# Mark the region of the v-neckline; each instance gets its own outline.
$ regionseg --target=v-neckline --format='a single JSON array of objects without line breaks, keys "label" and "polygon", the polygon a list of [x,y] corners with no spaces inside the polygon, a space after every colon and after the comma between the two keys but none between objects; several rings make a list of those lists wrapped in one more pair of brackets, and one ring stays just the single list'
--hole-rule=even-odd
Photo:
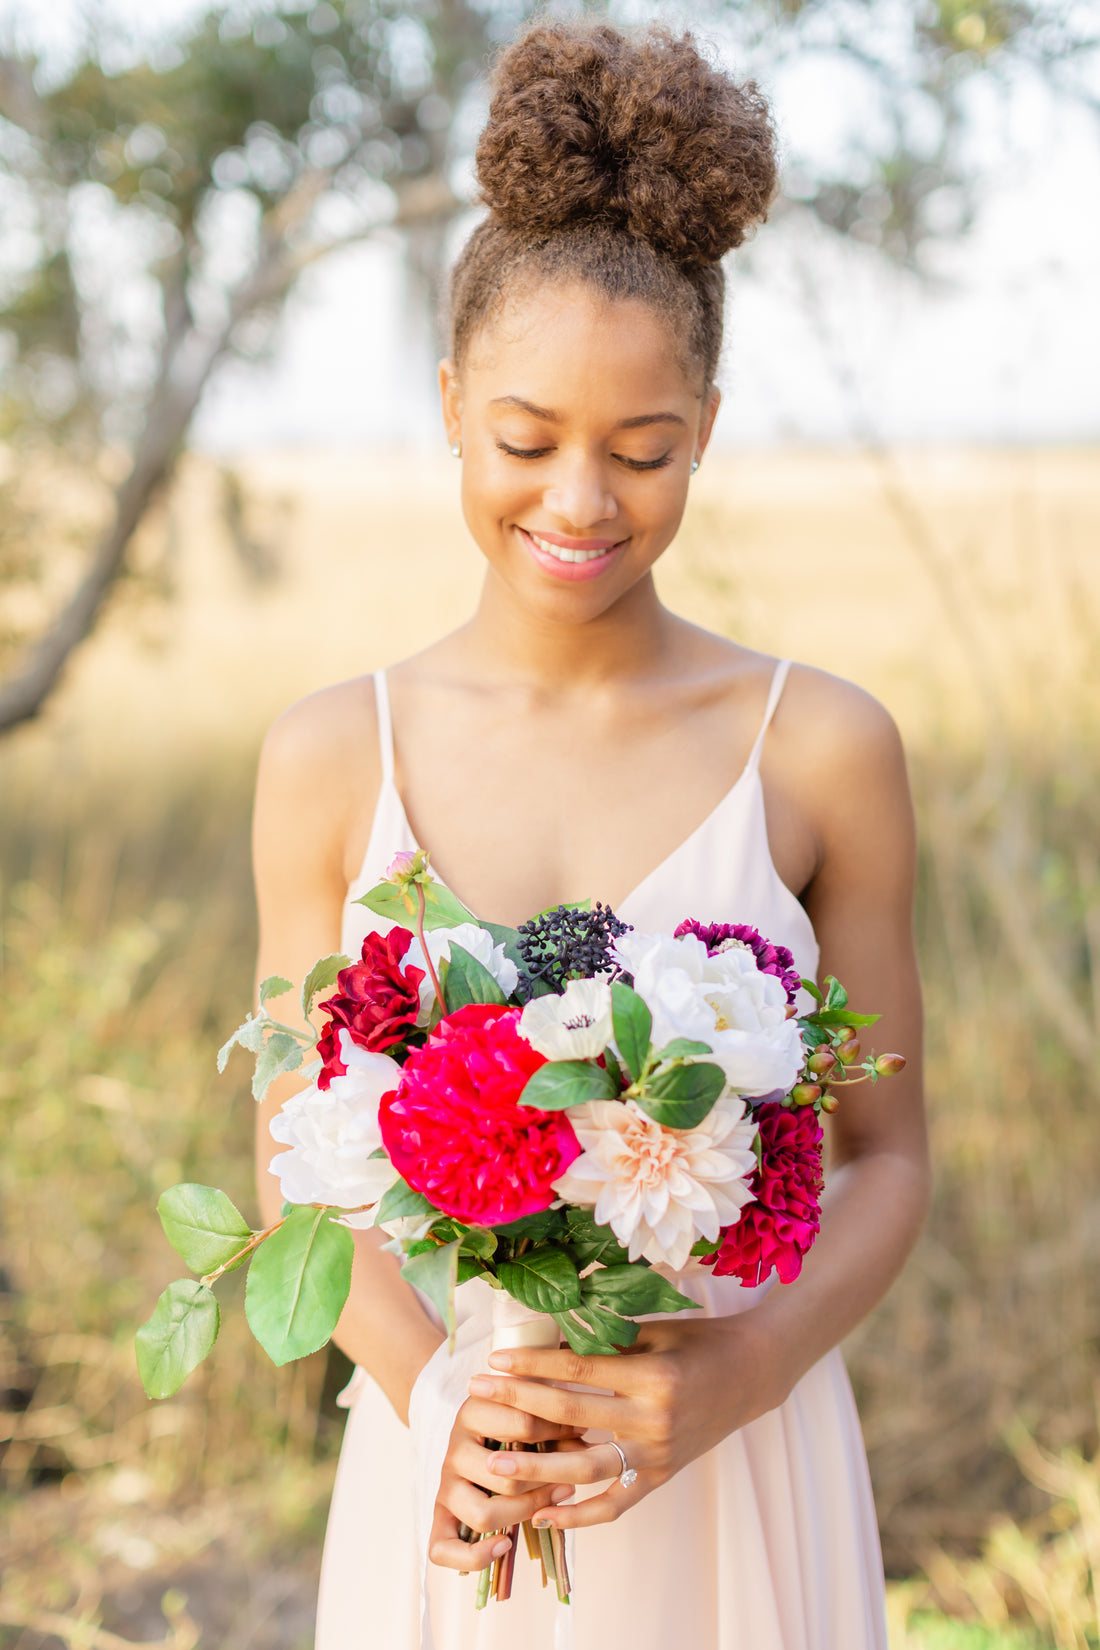
[{"label": "v-neckline", "polygon": [[[696,827],[672,849],[618,902],[610,907],[618,914],[637,897],[641,896],[648,886],[684,853],[689,849],[730,802],[746,781],[755,778],[759,783],[759,766],[752,761],[756,751],[755,745],[740,773],[729,788]],[[383,780],[383,786],[388,785],[393,796],[408,843],[413,851],[423,851],[411,826],[403,800],[393,777],[387,774]],[[477,922],[490,921],[480,917],[469,908],[449,883],[437,873],[437,878],[443,887],[457,899]],[[515,925],[494,923],[494,926],[510,927]]]}]

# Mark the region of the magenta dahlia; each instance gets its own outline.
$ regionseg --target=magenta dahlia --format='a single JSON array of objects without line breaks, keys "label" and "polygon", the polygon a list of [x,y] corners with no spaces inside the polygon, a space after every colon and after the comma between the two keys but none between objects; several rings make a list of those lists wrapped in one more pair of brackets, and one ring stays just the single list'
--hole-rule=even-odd
[{"label": "magenta dahlia", "polygon": [[791,1283],[800,1273],[803,1257],[816,1239],[820,1223],[822,1129],[813,1108],[785,1108],[777,1102],[765,1102],[754,1111],[759,1126],[762,1160],[750,1185],[756,1200],[744,1209],[737,1223],[723,1230],[717,1253],[706,1257],[703,1264],[713,1265],[715,1275],[735,1275],[747,1286],[755,1286],[776,1270],[782,1283]]},{"label": "magenta dahlia", "polygon": [[793,955],[787,948],[769,941],[750,925],[718,923],[704,925],[693,919],[686,919],[674,930],[674,938],[691,933],[703,940],[709,954],[713,955],[725,948],[730,942],[740,943],[753,951],[760,971],[776,976],[784,987],[789,1003],[793,1004],[801,985],[801,977],[795,966]]},{"label": "magenta dahlia", "polygon": [[419,986],[425,976],[422,968],[400,966],[412,940],[411,931],[397,926],[384,936],[371,931],[365,938],[360,961],[338,972],[336,994],[320,1005],[320,1009],[331,1017],[317,1045],[323,1068],[317,1086],[326,1090],[334,1076],[345,1075],[347,1068],[340,1053],[340,1030],[346,1030],[354,1043],[371,1052],[384,1052],[404,1041],[415,1028],[420,1005]]},{"label": "magenta dahlia", "polygon": [[396,1091],[382,1098],[379,1113],[382,1139],[390,1159],[405,1180],[444,1213],[463,1222],[486,1227],[505,1223],[547,1208],[556,1199],[553,1184],[579,1155],[581,1147],[564,1113],[519,1105],[519,1097],[529,1079],[546,1061],[518,1032],[519,1009],[474,1003],[443,1019],[422,1047],[410,1053]]}]

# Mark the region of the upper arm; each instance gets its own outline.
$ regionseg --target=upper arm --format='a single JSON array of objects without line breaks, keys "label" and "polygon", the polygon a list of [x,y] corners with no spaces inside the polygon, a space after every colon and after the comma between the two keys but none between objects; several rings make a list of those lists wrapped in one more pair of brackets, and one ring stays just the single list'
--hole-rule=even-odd
[{"label": "upper arm", "polygon": [[921,1000],[913,931],[913,903],[916,868],[916,833],[903,749],[896,725],[880,704],[850,684],[834,682],[826,730],[808,764],[807,776],[814,798],[814,822],[819,841],[819,866],[804,897],[821,949],[821,976],[835,975],[847,989],[853,1010],[880,1014],[880,1019],[860,1035],[865,1051],[901,1053],[908,1061],[904,1072],[877,1085],[866,1083],[839,1092],[841,1105],[833,1120],[833,1154],[841,1161],[869,1150],[897,1150],[925,1166],[927,1149],[923,1109]]},{"label": "upper arm", "polygon": [[[378,785],[377,758],[370,740],[364,737],[370,684],[349,683],[299,702],[276,722],[265,739],[259,764],[253,824],[253,864],[259,924],[258,979],[277,974],[291,980],[294,993],[270,1000],[274,1015],[296,1023],[300,1015],[295,1001],[302,979],[316,960],[339,949],[343,902],[347,892],[349,843],[359,840]],[[267,1124],[301,1080],[290,1078],[272,1084],[257,1117],[257,1153],[261,1170],[274,1150]]]}]

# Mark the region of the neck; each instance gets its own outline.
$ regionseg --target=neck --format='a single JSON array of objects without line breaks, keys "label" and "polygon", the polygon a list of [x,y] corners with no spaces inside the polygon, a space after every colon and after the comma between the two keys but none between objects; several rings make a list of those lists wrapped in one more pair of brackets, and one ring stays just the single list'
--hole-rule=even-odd
[{"label": "neck", "polygon": [[658,668],[672,646],[679,623],[660,602],[649,572],[607,611],[582,623],[561,622],[531,614],[517,599],[504,582],[490,569],[487,573],[476,613],[460,633],[482,670],[545,689],[574,688],[649,675]]}]

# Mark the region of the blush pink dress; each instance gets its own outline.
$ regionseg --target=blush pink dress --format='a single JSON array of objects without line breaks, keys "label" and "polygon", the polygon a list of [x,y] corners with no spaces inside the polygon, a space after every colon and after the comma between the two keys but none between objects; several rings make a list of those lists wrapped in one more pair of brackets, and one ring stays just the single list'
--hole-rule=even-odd
[{"label": "blush pink dress", "polygon": [[[423,1547],[438,1479],[438,1457],[469,1375],[484,1365],[489,1329],[478,1281],[458,1290],[458,1352],[450,1360],[445,1346],[431,1359],[413,1389],[409,1429],[398,1420],[373,1379],[358,1369],[344,1397],[349,1413],[324,1546],[316,1650],[711,1650],[887,1650],[882,1566],[872,1496],[858,1418],[841,1355],[834,1349],[807,1373],[780,1407],[735,1432],[613,1523],[570,1534],[573,1603],[566,1608],[540,1587],[521,1540],[512,1599],[474,1611],[475,1580],[426,1564]],[[819,951],[807,913],[780,878],[771,859],[759,767],[762,745],[790,666],[782,660],[775,671],[763,723],[742,774],[709,816],[617,908],[638,930],[671,932],[684,917],[749,923],[791,950],[802,976],[815,977]],[[382,878],[395,852],[416,847],[394,780],[393,742],[385,674],[375,676],[383,777],[365,860],[344,907],[343,950],[355,956],[368,929],[384,926],[354,899]],[[775,1282],[751,1290],[694,1262],[674,1280],[710,1316],[744,1312]]]}]

